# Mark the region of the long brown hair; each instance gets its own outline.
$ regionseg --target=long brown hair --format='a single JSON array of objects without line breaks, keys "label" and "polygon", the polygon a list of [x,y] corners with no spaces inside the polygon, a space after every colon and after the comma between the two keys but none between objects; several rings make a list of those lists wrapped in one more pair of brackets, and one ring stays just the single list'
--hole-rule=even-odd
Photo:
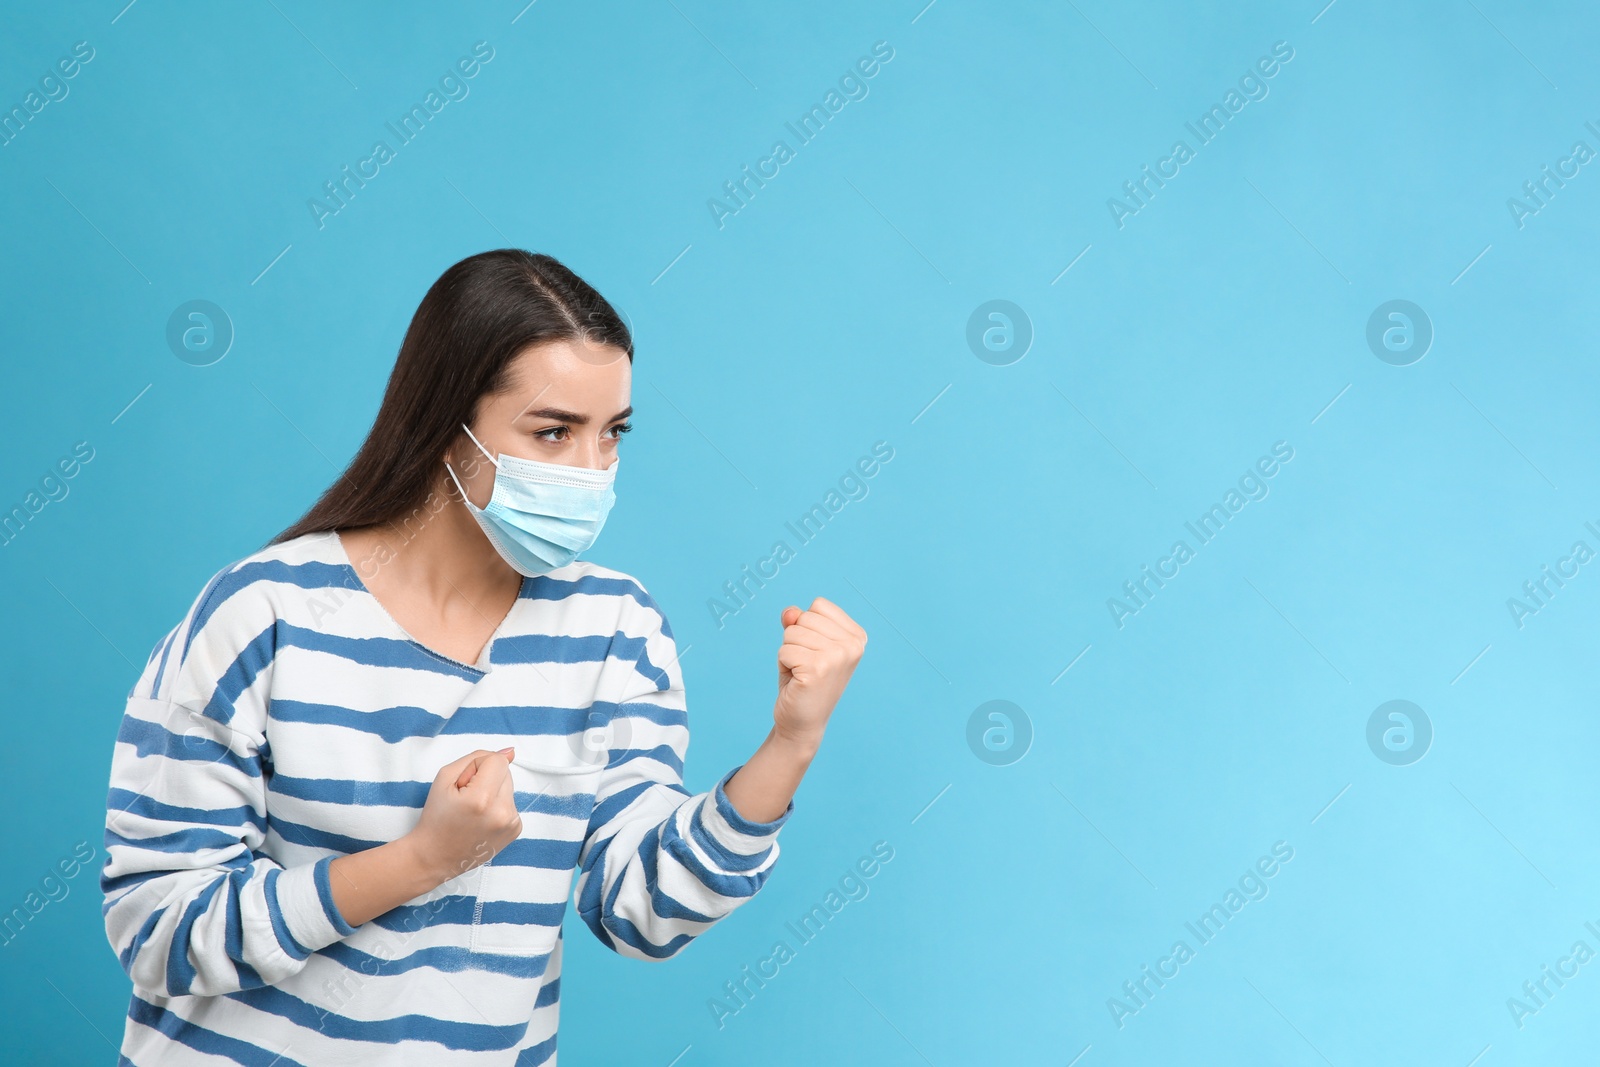
[{"label": "long brown hair", "polygon": [[268,543],[275,544],[307,534],[393,522],[420,509],[438,479],[444,453],[474,416],[478,398],[507,388],[512,358],[530,346],[558,340],[581,340],[622,349],[633,360],[632,334],[615,309],[596,290],[551,256],[515,249],[501,249],[475,254],[449,267],[428,290],[408,326],[374,423],[348,467],[297,522]]}]

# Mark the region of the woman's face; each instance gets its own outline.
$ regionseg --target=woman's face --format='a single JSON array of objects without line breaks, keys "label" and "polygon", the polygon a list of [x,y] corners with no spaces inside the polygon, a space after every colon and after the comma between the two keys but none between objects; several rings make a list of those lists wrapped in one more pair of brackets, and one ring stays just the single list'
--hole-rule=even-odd
[{"label": "woman's face", "polygon": [[[491,455],[504,454],[538,461],[601,470],[617,462],[619,440],[631,414],[631,362],[623,350],[580,340],[563,340],[526,348],[512,360],[509,389],[480,398],[472,432]],[[495,467],[463,432],[450,459],[474,504],[491,496]]]}]

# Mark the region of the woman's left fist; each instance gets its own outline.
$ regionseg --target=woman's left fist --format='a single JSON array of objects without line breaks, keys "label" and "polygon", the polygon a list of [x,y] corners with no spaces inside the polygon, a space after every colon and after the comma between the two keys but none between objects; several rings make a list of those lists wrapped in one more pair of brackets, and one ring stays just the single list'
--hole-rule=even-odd
[{"label": "woman's left fist", "polygon": [[791,605],[783,609],[780,618],[785,630],[778,654],[779,692],[774,711],[775,730],[782,738],[813,749],[819,742],[828,721],[868,643],[866,632],[837,605],[822,597],[816,597],[807,611]]}]

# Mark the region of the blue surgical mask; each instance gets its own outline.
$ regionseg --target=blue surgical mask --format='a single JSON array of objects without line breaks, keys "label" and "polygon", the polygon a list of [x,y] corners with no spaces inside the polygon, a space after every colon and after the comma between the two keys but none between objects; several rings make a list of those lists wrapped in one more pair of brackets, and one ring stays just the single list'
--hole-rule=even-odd
[{"label": "blue surgical mask", "polygon": [[595,542],[615,501],[613,485],[619,458],[603,471],[531,460],[503,454],[492,456],[464,424],[474,443],[497,468],[489,504],[480,509],[472,503],[447,460],[447,468],[468,509],[502,558],[517,572],[532,578],[568,564]]}]

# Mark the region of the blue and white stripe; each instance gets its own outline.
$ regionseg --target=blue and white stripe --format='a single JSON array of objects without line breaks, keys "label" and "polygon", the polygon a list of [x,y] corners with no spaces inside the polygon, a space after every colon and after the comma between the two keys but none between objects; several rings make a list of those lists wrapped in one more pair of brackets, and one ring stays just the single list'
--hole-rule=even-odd
[{"label": "blue and white stripe", "polygon": [[[112,762],[102,877],[106,934],[134,985],[120,1061],[129,1064],[430,1064],[555,1064],[563,917],[570,888],[579,915],[602,943],[625,957],[666,960],[758,891],[778,857],[777,833],[792,811],[756,824],[734,810],[722,785],[692,796],[681,781],[689,736],[682,681],[670,626],[647,591],[630,576],[581,561],[524,582],[520,597],[476,664],[458,663],[412,640],[366,591],[336,535],[320,532],[268,547],[215,575],[178,626],[158,643],[129,697]],[[395,840],[413,827],[438,768],[471,750],[515,747],[512,772],[524,829],[491,861],[355,929],[338,913],[328,876],[332,858]]]}]

